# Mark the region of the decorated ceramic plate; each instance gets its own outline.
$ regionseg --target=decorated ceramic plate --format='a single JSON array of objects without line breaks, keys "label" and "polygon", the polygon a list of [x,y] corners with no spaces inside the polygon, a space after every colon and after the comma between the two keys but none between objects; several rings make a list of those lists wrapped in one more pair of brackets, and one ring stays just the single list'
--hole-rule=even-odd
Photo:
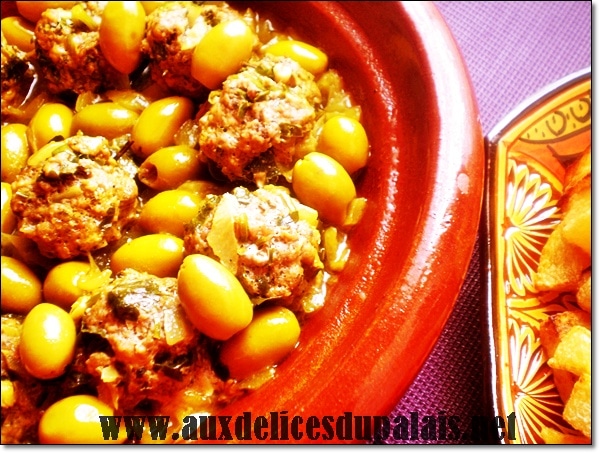
[{"label": "decorated ceramic plate", "polygon": [[520,106],[490,133],[486,139],[490,160],[487,192],[488,262],[487,273],[489,308],[488,316],[491,342],[491,380],[496,414],[515,422],[513,435],[500,440],[504,443],[529,444],[542,443],[541,430],[545,425],[567,434],[574,431],[562,418],[564,406],[554,383],[552,372],[540,340],[540,326],[549,315],[572,308],[575,302],[570,295],[538,292],[533,282],[542,248],[558,222],[559,215],[557,203],[562,194],[566,167],[591,146],[591,72],[586,69],[557,82]]}]

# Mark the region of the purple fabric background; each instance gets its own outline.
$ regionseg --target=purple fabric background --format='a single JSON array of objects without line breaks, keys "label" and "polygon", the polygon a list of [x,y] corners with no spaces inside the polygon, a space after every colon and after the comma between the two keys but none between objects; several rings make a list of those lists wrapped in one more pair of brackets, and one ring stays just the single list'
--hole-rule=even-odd
[{"label": "purple fabric background", "polygon": [[[436,5],[450,28],[463,54],[472,79],[479,106],[481,122],[484,134],[488,134],[494,126],[521,103],[549,84],[574,72],[591,66],[592,20],[592,2],[584,1],[499,2],[495,1],[435,1]],[[427,415],[437,416],[443,411],[447,417],[459,416],[464,428],[472,416],[492,414],[491,402],[486,387],[484,353],[487,343],[485,316],[484,284],[481,274],[482,249],[478,243],[475,248],[471,264],[455,308],[437,344],[412,385],[390,416],[402,415],[410,419],[410,412],[418,412],[420,418]],[[394,441],[390,439],[386,443],[475,443],[468,440],[456,441],[444,440]]]}]

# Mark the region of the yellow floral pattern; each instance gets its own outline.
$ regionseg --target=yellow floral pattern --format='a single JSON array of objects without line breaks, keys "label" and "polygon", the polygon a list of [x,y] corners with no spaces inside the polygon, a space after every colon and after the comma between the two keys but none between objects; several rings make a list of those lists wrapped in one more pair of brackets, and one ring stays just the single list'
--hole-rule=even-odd
[{"label": "yellow floral pattern", "polygon": [[513,159],[509,159],[508,176],[508,181],[506,193],[506,219],[504,225],[504,239],[506,243],[506,266],[505,273],[507,294],[513,293],[520,296],[524,296],[529,292],[535,292],[532,279],[541,249],[559,218],[556,202],[553,198],[552,187],[538,174],[531,172],[529,167],[524,163],[519,163]]}]

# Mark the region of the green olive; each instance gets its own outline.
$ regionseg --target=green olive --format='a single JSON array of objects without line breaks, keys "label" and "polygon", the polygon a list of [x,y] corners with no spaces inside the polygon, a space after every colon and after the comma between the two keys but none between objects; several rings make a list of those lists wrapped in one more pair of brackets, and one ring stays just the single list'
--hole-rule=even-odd
[{"label": "green olive", "polygon": [[57,137],[67,138],[71,136],[71,131],[73,116],[72,110],[64,104],[52,102],[44,104],[40,107],[31,120],[29,125],[30,129],[30,138],[29,142],[32,146],[34,151],[38,150],[49,142]]},{"label": "green olive", "polygon": [[346,218],[348,206],[356,196],[356,191],[354,183],[346,170],[334,159],[324,154],[317,152],[311,152],[302,159],[298,160],[292,170],[292,187],[300,202],[317,210],[321,218],[333,224],[342,225]]},{"label": "green olive", "polygon": [[1,19],[1,27],[2,33],[5,38],[7,43],[16,47],[25,52],[29,52],[35,49],[34,40],[34,28],[31,22],[29,22],[23,18],[18,16],[12,16]]},{"label": "green olive", "polygon": [[143,1],[139,2],[141,3],[147,15],[151,13],[156,9],[166,3],[168,3],[165,1]]},{"label": "green olive", "polygon": [[146,272],[159,277],[176,277],[183,259],[184,253],[183,240],[170,234],[161,233],[140,236],[131,240],[120,247],[113,253],[111,260],[111,269],[114,275],[127,268],[131,268],[141,272]]},{"label": "green olive", "polygon": [[214,182],[205,180],[189,180],[177,187],[177,189],[186,191],[191,192],[203,198],[210,194],[221,195],[228,191],[227,186],[218,184]]},{"label": "green olive", "polygon": [[265,53],[280,56],[284,56],[295,60],[301,67],[315,75],[320,75],[327,69],[328,63],[328,58],[326,54],[319,49],[313,46],[303,42],[295,40],[280,40],[269,46],[265,49]]},{"label": "green olive", "polygon": [[85,292],[83,287],[78,283],[92,270],[91,266],[88,262],[76,261],[67,261],[58,264],[51,269],[44,280],[42,289],[44,300],[55,304],[66,310],[70,310],[73,303]]},{"label": "green olive", "polygon": [[13,182],[18,174],[26,164],[30,154],[30,150],[27,135],[27,125],[16,123],[12,123],[1,127],[1,160],[2,164],[1,169],[1,177],[3,182]]},{"label": "green olive", "polygon": [[330,156],[340,163],[350,175],[366,165],[369,152],[369,142],[364,128],[360,122],[355,119],[339,115],[331,118],[325,123],[320,133],[317,145],[317,151],[321,152]]},{"label": "green olive", "polygon": [[25,314],[42,301],[42,283],[34,271],[21,261],[12,257],[6,256],[1,256],[1,301],[2,313],[14,313]]},{"label": "green olive", "polygon": [[227,340],[244,328],[251,322],[253,314],[253,304],[236,276],[219,262],[209,257],[198,254],[185,256],[178,275],[178,292],[183,306],[192,324],[201,332],[214,339],[221,340]]},{"label": "green olive", "polygon": [[99,44],[103,55],[113,67],[123,74],[130,74],[139,66],[142,56],[142,43],[145,31],[146,12],[140,1],[110,1],[106,6],[102,14],[102,19],[99,30]]},{"label": "green olive", "polygon": [[93,136],[102,136],[111,139],[130,133],[138,118],[139,114],[120,105],[114,102],[100,102],[102,103],[91,104],[84,107],[73,116],[72,129],[74,132],[81,131],[86,135]]},{"label": "green olive", "polygon": [[160,190],[175,189],[186,181],[196,178],[201,169],[201,164],[196,150],[185,145],[175,145],[159,149],[144,160],[139,169],[138,176],[141,182],[150,187],[156,190]]},{"label": "green olive", "polygon": [[194,219],[198,213],[202,198],[197,194],[184,190],[175,189],[161,192],[152,197],[142,208],[139,219],[139,224],[147,233],[169,233],[182,238],[184,234],[184,225],[188,223]]},{"label": "green olive", "polygon": [[141,157],[146,158],[159,149],[169,146],[175,145],[174,138],[175,134],[185,121],[191,119],[194,113],[194,104],[190,99],[180,96],[171,96],[154,101],[145,109],[141,113],[132,130],[132,135],[133,145],[132,150]]},{"label": "green olive", "polygon": [[126,434],[120,432],[117,439],[105,438],[99,416],[113,416],[115,410],[95,396],[87,395],[72,395],[64,398],[54,403],[45,411],[40,420],[38,428],[39,441],[43,444],[108,444],[121,443],[126,440]]},{"label": "green olive", "polygon": [[281,305],[256,309],[252,322],[244,329],[225,342],[220,351],[220,360],[228,369],[231,377],[235,379],[242,379],[264,368],[277,364],[293,350],[298,341],[300,333],[300,325],[293,312]]},{"label": "green olive", "polygon": [[251,57],[253,47],[257,39],[255,34],[243,20],[239,19],[234,21],[223,22],[210,29],[196,46],[192,57],[191,70],[192,76],[209,89],[216,90],[226,78],[240,69],[243,63]]},{"label": "green olive", "polygon": [[43,302],[32,308],[23,321],[21,340],[19,346],[20,358],[26,370],[33,376],[39,379],[52,379],[62,375],[74,357],[76,338],[76,327],[73,318],[63,309],[54,304]]},{"label": "green olive", "polygon": [[139,114],[150,105],[150,100],[140,92],[130,89],[119,89],[117,90],[110,90],[105,93],[106,97],[111,101],[129,110]]},{"label": "green olive", "polygon": [[11,208],[12,190],[11,185],[6,182],[1,182],[1,229],[2,233],[11,234],[16,226],[17,224],[17,218],[14,214]]}]

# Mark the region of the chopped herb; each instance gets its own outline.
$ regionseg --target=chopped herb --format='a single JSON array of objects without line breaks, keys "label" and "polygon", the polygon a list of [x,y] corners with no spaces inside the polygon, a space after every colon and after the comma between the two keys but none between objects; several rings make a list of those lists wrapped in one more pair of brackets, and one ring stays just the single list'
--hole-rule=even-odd
[{"label": "chopped herb", "polygon": [[138,307],[156,304],[160,299],[159,289],[155,283],[151,282],[145,282],[144,286],[133,288],[126,286],[113,288],[107,295],[107,301],[109,305],[118,319],[123,322],[127,320],[136,321],[141,313]]},{"label": "chopped herb", "polygon": [[162,371],[167,376],[173,379],[180,381],[183,379],[183,375],[182,368],[189,367],[193,362],[193,354],[191,352],[173,357],[170,353],[165,351],[157,354],[154,360],[155,362],[153,368],[154,371]]},{"label": "chopped herb", "polygon": [[303,135],[303,130],[301,126],[296,125],[288,123],[282,123],[280,126],[281,134],[283,138],[302,137]]}]

